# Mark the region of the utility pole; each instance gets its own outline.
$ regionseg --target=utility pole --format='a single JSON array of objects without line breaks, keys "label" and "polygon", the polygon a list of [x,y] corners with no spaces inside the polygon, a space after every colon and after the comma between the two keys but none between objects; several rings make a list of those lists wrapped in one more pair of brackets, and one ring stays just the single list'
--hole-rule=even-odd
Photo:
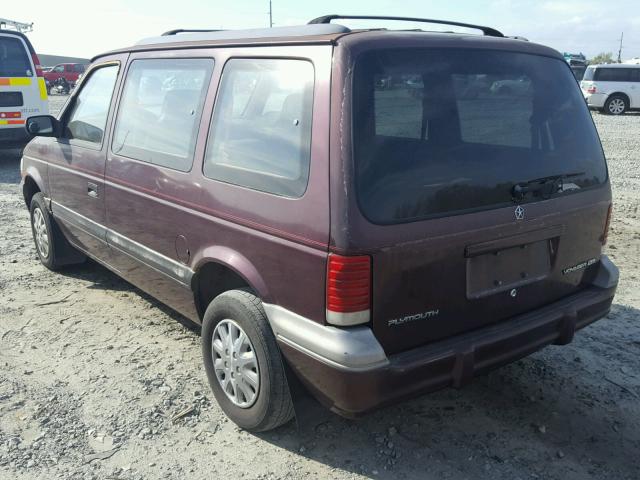
[{"label": "utility pole", "polygon": [[622,32],[621,35],[619,48],[618,55],[618,63],[621,63],[621,54],[623,42],[623,38],[624,32]]},{"label": "utility pole", "polygon": [[272,2],[273,1],[269,0],[269,25],[271,29],[273,27],[272,12]]}]

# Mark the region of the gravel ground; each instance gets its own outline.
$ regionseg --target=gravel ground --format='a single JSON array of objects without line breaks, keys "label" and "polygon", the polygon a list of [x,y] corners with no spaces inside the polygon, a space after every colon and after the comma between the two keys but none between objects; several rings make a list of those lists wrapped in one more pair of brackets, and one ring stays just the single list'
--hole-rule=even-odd
[{"label": "gravel ground", "polygon": [[299,431],[294,422],[274,432],[254,436],[238,429],[222,414],[208,388],[200,357],[198,332],[184,327],[179,316],[93,262],[54,275],[38,263],[32,242],[27,212],[19,195],[19,152],[0,152],[0,479],[207,479],[221,477],[255,479],[335,478],[506,479],[640,479],[640,280],[637,273],[640,254],[639,197],[640,114],[615,118],[594,114],[607,153],[614,191],[615,211],[608,251],[621,268],[622,278],[611,315],[579,333],[568,347],[552,347],[476,380],[463,390],[447,390],[379,411],[357,421],[344,420],[318,408]]}]

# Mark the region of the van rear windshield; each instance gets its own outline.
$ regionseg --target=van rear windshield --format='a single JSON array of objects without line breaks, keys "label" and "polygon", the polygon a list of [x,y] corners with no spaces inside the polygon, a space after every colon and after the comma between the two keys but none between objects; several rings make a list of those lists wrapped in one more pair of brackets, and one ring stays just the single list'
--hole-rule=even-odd
[{"label": "van rear windshield", "polygon": [[13,37],[0,36],[0,77],[29,77],[33,75],[29,58],[25,47],[20,39]]},{"label": "van rear windshield", "polygon": [[[550,191],[545,189],[546,197],[570,194],[606,182],[607,173],[603,152],[587,107],[568,65],[562,60],[530,54],[472,49],[391,49],[365,53],[358,58],[355,68],[353,90],[353,143],[358,201],[365,216],[374,223],[396,223],[513,205],[515,185],[550,176],[561,176],[562,180]],[[532,193],[519,202],[540,201],[540,196]]]}]

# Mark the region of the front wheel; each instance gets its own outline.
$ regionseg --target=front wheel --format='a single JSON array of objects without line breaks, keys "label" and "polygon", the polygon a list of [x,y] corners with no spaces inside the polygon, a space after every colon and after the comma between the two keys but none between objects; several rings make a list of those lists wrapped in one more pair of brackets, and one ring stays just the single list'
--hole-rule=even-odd
[{"label": "front wheel", "polygon": [[604,109],[605,113],[612,115],[620,115],[624,113],[628,108],[627,100],[623,96],[617,95],[613,95],[608,98],[605,104]]},{"label": "front wheel", "polygon": [[213,300],[205,312],[202,327],[202,349],[205,368],[209,382],[218,403],[227,416],[239,426],[247,430],[257,432],[271,430],[289,421],[293,416],[293,406],[282,359],[275,339],[260,300],[255,295],[243,290],[231,290],[220,295]]}]

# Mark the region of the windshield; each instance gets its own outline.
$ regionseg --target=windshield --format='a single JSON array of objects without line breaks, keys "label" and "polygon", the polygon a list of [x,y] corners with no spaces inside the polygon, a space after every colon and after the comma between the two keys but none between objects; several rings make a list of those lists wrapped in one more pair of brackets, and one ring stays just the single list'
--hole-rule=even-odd
[{"label": "windshield", "polygon": [[[353,136],[358,201],[365,216],[374,223],[395,223],[498,207],[514,204],[514,186],[536,179],[570,174],[552,195],[570,194],[606,181],[606,167],[601,147],[590,115],[570,69],[562,60],[528,54],[470,49],[404,49],[367,52],[357,60],[354,77]],[[539,199],[531,195],[517,200],[525,202]]]},{"label": "windshield", "polygon": [[31,64],[25,47],[21,40],[15,37],[0,36],[0,77],[29,77],[34,75],[31,69]]}]

